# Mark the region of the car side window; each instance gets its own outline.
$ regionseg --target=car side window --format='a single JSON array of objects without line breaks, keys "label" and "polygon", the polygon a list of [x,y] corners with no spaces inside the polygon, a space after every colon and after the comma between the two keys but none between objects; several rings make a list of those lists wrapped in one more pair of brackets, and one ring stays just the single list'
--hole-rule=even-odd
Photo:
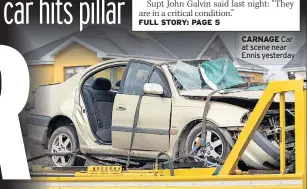
[{"label": "car side window", "polygon": [[155,70],[152,75],[150,81],[149,79],[149,83],[153,83],[160,84],[162,87],[164,92],[164,96],[166,97],[170,97],[171,96],[170,93],[169,86],[168,88],[167,82],[164,78],[164,76],[162,75],[161,71],[158,70],[158,68],[155,68]]},{"label": "car side window", "polygon": [[117,91],[119,88],[120,87],[116,84],[121,81],[125,67],[124,66],[120,66],[118,67],[114,67],[105,69],[95,73],[90,77],[86,80],[85,85],[91,86],[93,83],[95,79],[100,78],[104,78],[110,80],[112,88],[112,90],[113,90]]},{"label": "car side window", "polygon": [[153,83],[160,84],[163,88],[164,84],[164,83],[159,74],[157,70],[155,70],[152,75],[151,79],[150,79],[149,83]]},{"label": "car side window", "polygon": [[136,95],[140,95],[143,89],[143,87],[150,72],[152,67],[148,65],[140,63],[133,63],[129,66],[126,78],[124,82],[123,88],[122,91],[125,94]]},{"label": "car side window", "polygon": [[[131,63],[129,67],[127,73],[127,75],[122,87],[121,92],[125,94],[136,95],[140,95],[142,91],[147,78],[150,73],[152,66],[146,65],[148,64],[136,63]],[[161,72],[158,68],[155,68],[155,69],[149,81],[149,83],[153,83],[160,84],[163,88],[165,97],[171,97],[170,92],[165,80]]]}]

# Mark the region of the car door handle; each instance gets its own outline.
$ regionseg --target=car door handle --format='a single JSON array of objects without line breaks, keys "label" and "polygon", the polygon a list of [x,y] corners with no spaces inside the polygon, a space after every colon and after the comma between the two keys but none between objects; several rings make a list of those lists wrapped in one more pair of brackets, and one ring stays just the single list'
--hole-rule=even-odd
[{"label": "car door handle", "polygon": [[116,110],[121,111],[125,111],[126,109],[126,107],[124,105],[120,104],[121,105],[116,105]]}]

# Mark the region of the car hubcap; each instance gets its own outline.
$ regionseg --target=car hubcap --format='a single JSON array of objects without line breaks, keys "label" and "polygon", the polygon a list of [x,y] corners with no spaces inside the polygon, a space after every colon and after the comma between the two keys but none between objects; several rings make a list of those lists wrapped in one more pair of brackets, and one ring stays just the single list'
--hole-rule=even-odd
[{"label": "car hubcap", "polygon": [[[53,141],[51,153],[71,153],[72,151],[72,143],[70,138],[65,134],[59,134]],[[70,160],[71,159],[71,155],[67,155],[65,156],[52,156],[52,159],[55,165],[61,167],[66,166]]]},{"label": "car hubcap", "polygon": [[[221,136],[216,133],[216,132],[208,130],[207,132],[206,139],[206,149],[205,153],[200,150],[194,153],[194,156],[203,157],[205,158],[210,156],[216,159],[220,159],[223,155],[223,145],[222,141]],[[200,140],[201,134],[200,132],[195,138],[193,141],[192,148],[192,150],[198,140]],[[197,159],[196,161],[198,161]]]}]

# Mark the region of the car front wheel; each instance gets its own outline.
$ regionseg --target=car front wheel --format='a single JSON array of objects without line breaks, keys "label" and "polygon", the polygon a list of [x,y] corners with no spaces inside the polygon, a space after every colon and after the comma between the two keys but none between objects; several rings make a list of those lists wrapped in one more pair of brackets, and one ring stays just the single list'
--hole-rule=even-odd
[{"label": "car front wheel", "polygon": [[[51,136],[49,141],[48,148],[49,153],[74,153],[79,147],[79,145],[76,132],[72,127],[68,126],[63,126],[56,129]],[[85,160],[81,158],[74,155],[65,155],[63,156],[51,156],[51,160],[54,165],[58,167],[80,166],[82,166],[85,164]]]},{"label": "car front wheel", "polygon": [[[220,159],[225,160],[229,154],[231,150],[230,146],[221,132],[218,127],[213,124],[209,122],[207,122],[206,148],[205,153],[199,150],[194,153],[193,156],[197,156],[205,159],[209,157],[216,159]],[[190,131],[187,137],[185,145],[185,154],[188,155],[198,140],[200,139],[202,130],[202,123],[199,123]],[[193,160],[197,161],[199,160],[195,159]]]}]

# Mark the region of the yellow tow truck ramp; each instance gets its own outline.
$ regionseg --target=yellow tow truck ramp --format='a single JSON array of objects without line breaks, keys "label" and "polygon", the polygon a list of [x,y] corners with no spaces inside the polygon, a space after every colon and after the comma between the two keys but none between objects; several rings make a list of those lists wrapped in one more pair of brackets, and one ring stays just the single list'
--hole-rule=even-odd
[{"label": "yellow tow truck ramp", "polygon": [[[229,189],[307,189],[306,179],[307,167],[306,163],[307,149],[307,130],[306,119],[307,93],[302,80],[286,81],[270,82],[261,97],[241,132],[232,150],[222,166],[218,168],[205,168],[173,169],[174,173],[172,177],[170,169],[162,169],[154,168],[151,170],[123,170],[121,166],[90,166],[84,171],[55,173],[47,168],[43,169],[33,170],[32,175],[38,172],[44,172],[46,176],[40,177],[32,176],[32,180],[26,183],[31,188],[40,188],[65,189],[78,188],[82,189],[93,188],[99,188],[103,189],[114,188],[124,188],[128,189],[137,188],[169,188],[167,189],[176,188]],[[250,174],[237,170],[237,164],[264,116],[276,95],[280,96],[280,124],[281,130],[280,141],[280,171],[276,174]],[[285,128],[286,127],[285,114],[285,93],[292,92],[295,98],[295,173],[291,174],[286,174]],[[54,174],[58,176],[51,176]]]}]

